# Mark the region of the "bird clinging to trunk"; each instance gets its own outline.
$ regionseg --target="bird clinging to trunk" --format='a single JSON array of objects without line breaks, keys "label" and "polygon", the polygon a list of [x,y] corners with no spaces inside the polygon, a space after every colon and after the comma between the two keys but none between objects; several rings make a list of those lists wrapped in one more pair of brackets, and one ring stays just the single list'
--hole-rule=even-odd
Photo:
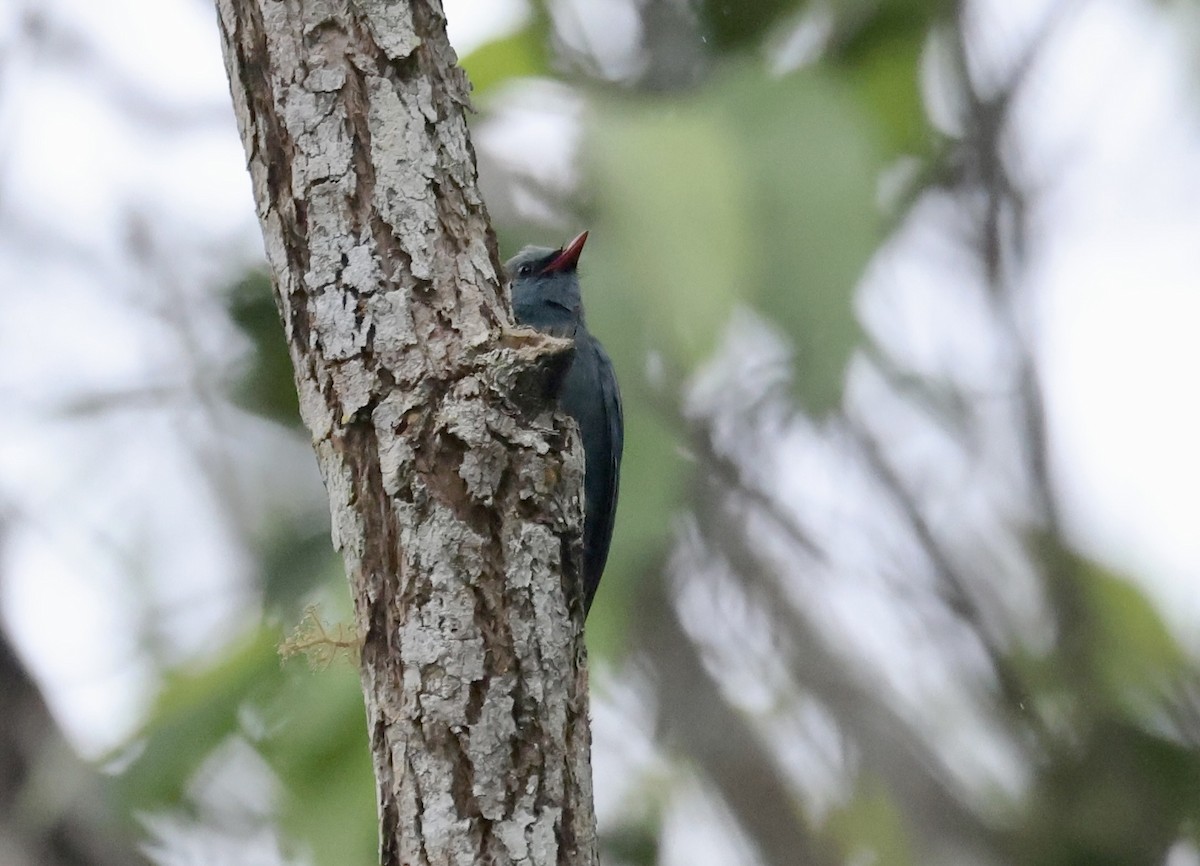
[{"label": "bird clinging to trunk", "polygon": [[577,422],[585,455],[583,556],[584,602],[585,616],[590,607],[605,567],[615,519],[623,443],[623,417],[618,386],[612,363],[600,343],[587,331],[577,270],[578,261],[588,235],[585,231],[564,247],[555,249],[531,246],[523,249],[505,264],[512,281],[513,310],[519,323],[554,336],[574,339],[574,357],[558,397],[560,407]]}]

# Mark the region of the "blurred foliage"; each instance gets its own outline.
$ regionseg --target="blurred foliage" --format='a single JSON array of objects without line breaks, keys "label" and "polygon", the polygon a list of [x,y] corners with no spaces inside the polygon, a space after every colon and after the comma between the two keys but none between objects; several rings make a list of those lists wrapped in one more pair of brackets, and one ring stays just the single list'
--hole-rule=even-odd
[{"label": "blurred foliage", "polygon": [[[623,385],[627,426],[621,505],[609,569],[587,628],[592,658],[619,665],[631,648],[646,565],[663,559],[681,512],[694,505],[703,456],[687,450],[689,417],[676,388],[710,363],[737,308],[755,310],[788,340],[795,374],[785,411],[820,422],[841,407],[847,366],[864,341],[854,310],[856,285],[900,215],[880,205],[879,178],[905,156],[927,170],[941,148],[923,107],[918,70],[932,25],[951,10],[931,0],[860,0],[822,5],[779,0],[750,3],[704,0],[690,5],[705,60],[703,79],[672,90],[570,79],[586,103],[577,217],[593,231],[583,265],[589,323],[611,352]],[[1195,838],[1200,822],[1200,758],[1170,718],[1166,696],[1195,673],[1155,609],[1133,583],[1047,539],[1031,542],[1055,619],[1052,651],[1013,639],[993,662],[1019,681],[1020,703],[993,709],[1030,759],[1018,796],[994,793],[980,811],[978,846],[960,861],[1041,864],[1159,864],[1176,838]],[[370,761],[357,676],[343,663],[313,674],[277,660],[278,629],[266,629],[205,671],[174,673],[142,738],[140,756],[122,777],[126,807],[147,812],[189,808],[188,783],[216,746],[234,736],[250,740],[282,783],[281,823],[289,837],[323,866],[372,862],[377,844]],[[920,826],[892,776],[846,747],[864,765],[821,827],[850,862],[929,863],[925,843],[935,829]],[[230,314],[253,348],[234,393],[241,405],[290,428],[299,424],[291,370],[268,282],[253,274],[229,293]],[[260,575],[269,610],[293,612],[337,571],[323,526],[283,519],[261,542]],[[557,75],[556,38],[544,3],[526,25],[471,52],[463,61],[485,111],[502,104],[496,97],[525,78]],[[781,36],[823,10],[833,17],[830,33],[812,61],[780,69],[769,55]],[[635,820],[602,833],[612,863],[659,863],[658,826]],[[522,237],[528,226],[499,226],[499,235],[544,243],[564,241],[579,225],[548,227],[546,237]],[[896,750],[913,749],[911,767],[932,773],[933,756],[898,734]],[[264,722],[260,731],[247,724],[248,708]],[[768,516],[786,523],[786,502]]]},{"label": "blurred foliage", "polygon": [[234,399],[240,406],[281,424],[299,429],[301,424],[292,367],[273,294],[269,276],[261,271],[249,274],[232,288],[227,302],[232,320],[251,343],[251,354],[232,392]]},{"label": "blurred foliage", "polygon": [[697,13],[700,18],[703,37],[719,52],[725,52],[756,47],[759,42],[781,18],[802,8],[803,4],[797,0],[759,0],[755,2],[738,2],[734,0],[703,0],[697,4]]},{"label": "blurred foliage", "polygon": [[[645,562],[659,551],[677,516],[677,506],[684,496],[687,460],[680,452],[678,432],[652,403],[654,395],[626,387],[624,393],[627,443],[637,440],[636,448],[627,446],[622,465],[622,477],[637,482],[624,481],[614,535],[620,541],[614,543],[605,572],[603,593],[598,594],[588,618],[586,637],[589,651],[596,658],[619,658],[628,648],[628,616],[624,613],[637,605],[638,576],[643,573]],[[619,366],[617,374],[632,378]]]},{"label": "blurred foliage", "polygon": [[857,91],[858,99],[867,106],[884,133],[884,141],[887,151],[925,155],[930,149],[932,134],[926,123],[919,83],[918,70],[934,7],[941,4],[916,2],[890,4],[847,37],[831,60],[831,64]]},{"label": "blurred foliage", "polygon": [[1138,713],[1157,702],[1170,686],[1185,671],[1185,660],[1157,610],[1146,597],[1129,579],[1114,575],[1094,562],[1076,560],[1072,573],[1079,582],[1082,596],[1082,621],[1077,626],[1087,643],[1088,666],[1097,684],[1097,694],[1122,701],[1133,700],[1128,712]]},{"label": "blurred foliage", "polygon": [[[666,352],[688,369],[710,356],[736,303],[755,305],[793,336],[802,376],[795,380],[805,406],[822,413],[838,404],[845,365],[859,335],[850,300],[856,281],[882,235],[875,204],[875,180],[882,166],[876,129],[839,81],[810,69],[773,81],[758,69],[733,66],[693,98],[643,104],[609,101],[598,106],[588,145],[594,167],[598,214],[597,234],[609,241],[602,249],[611,253],[595,264],[615,285],[601,288],[600,298],[617,295],[617,285],[647,287],[625,318],[640,320],[644,347]],[[591,319],[603,323],[603,301]]]},{"label": "blurred foliage", "polygon": [[340,557],[331,545],[329,524],[325,512],[314,513],[312,519],[298,518],[273,522],[260,542],[259,570],[265,605],[269,612],[285,617],[295,617],[312,591],[332,580],[340,580],[343,573]]},{"label": "blurred foliage", "polygon": [[220,661],[210,668],[194,672],[177,671],[172,673],[159,694],[148,732],[137,747],[137,760],[120,776],[123,797],[133,810],[146,812],[185,804],[187,784],[214,748],[242,729],[241,720],[244,706],[263,704],[278,691],[280,684],[278,659],[271,636],[264,632],[255,635],[247,642],[229,648]]},{"label": "blurred foliage", "polygon": [[549,45],[550,25],[546,15],[537,15],[530,24],[509,35],[489,42],[462,58],[461,65],[467,73],[471,83],[473,96],[476,100],[485,99],[501,85],[517,79],[545,74],[549,66]]},{"label": "blurred foliage", "polygon": [[175,672],[160,695],[152,719],[136,746],[137,758],[120,777],[119,796],[130,812],[149,814],[193,814],[197,808],[188,786],[214,750],[234,737],[243,738],[257,749],[281,784],[284,797],[278,815],[286,837],[321,864],[371,863],[377,852],[373,781],[360,684],[353,666],[343,662],[315,672],[298,661],[280,665],[278,629],[264,628],[247,642],[231,648],[217,665],[195,673]]},{"label": "blurred foliage", "polygon": [[1195,828],[1200,817],[1200,757],[1194,749],[1138,725],[1104,717],[1094,722],[1082,743],[1056,756],[1043,768],[1039,784],[1031,797],[1014,853],[1016,861],[1041,866],[1066,866],[1070,863],[1109,866],[1161,863],[1183,828]]},{"label": "blurred foliage", "polygon": [[604,835],[600,842],[606,855],[616,862],[636,866],[652,866],[659,862],[659,849],[658,826],[647,823],[639,825],[626,825]]},{"label": "blurred foliage", "polygon": [[288,794],[282,822],[287,838],[304,840],[319,864],[366,864],[377,859],[377,827],[374,784],[361,687],[355,668],[348,663],[334,664],[327,670],[308,673],[289,663],[288,687],[270,708],[271,716],[281,721],[277,732],[263,742],[263,752]]},{"label": "blurred foliage", "polygon": [[915,866],[922,861],[914,856],[913,845],[903,816],[885,784],[865,773],[848,803],[830,819],[830,831],[841,840],[843,848],[852,856],[868,857],[879,866]]}]

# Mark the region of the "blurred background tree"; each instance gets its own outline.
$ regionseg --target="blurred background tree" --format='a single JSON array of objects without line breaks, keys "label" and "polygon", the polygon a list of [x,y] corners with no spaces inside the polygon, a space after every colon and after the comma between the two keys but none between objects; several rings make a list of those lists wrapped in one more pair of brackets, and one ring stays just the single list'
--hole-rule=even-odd
[{"label": "blurred background tree", "polygon": [[[1130,0],[1040,2],[593,0],[455,2],[446,12],[476,93],[475,141],[489,207],[506,253],[591,228],[583,275],[591,328],[609,346],[623,383],[628,430],[621,508],[606,582],[589,620],[598,808],[606,864],[1200,864],[1200,717],[1196,417],[1190,379],[1200,315],[1193,257],[1199,187],[1194,5]],[[208,3],[9,2],[3,11],[0,351],[4,351],[4,623],[77,749],[97,763],[91,780],[50,731],[36,750],[5,689],[4,749],[32,757],[10,794],[31,818],[0,823],[0,862],[21,836],[72,816],[67,788],[100,800],[125,823],[88,817],[96,864],[137,845],[156,863],[372,863],[375,816],[361,697],[351,664],[279,663],[278,644],[294,629],[336,628],[347,602],[260,254]]]}]

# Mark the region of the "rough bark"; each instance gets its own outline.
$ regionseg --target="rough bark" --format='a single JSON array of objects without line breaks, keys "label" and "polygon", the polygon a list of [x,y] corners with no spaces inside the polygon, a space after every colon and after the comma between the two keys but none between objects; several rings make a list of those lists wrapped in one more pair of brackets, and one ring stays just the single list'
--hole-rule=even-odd
[{"label": "rough bark", "polygon": [[300,402],[330,498],[335,543],[343,553],[363,640],[362,675],[378,789],[382,863],[388,866],[427,864],[595,864],[596,858],[578,569],[582,457],[568,424],[552,413],[549,395],[569,360],[570,344],[511,329],[495,243],[479,193],[465,120],[469,88],[447,41],[439,3],[390,0],[217,0],[224,52],[280,310],[294,363]]}]

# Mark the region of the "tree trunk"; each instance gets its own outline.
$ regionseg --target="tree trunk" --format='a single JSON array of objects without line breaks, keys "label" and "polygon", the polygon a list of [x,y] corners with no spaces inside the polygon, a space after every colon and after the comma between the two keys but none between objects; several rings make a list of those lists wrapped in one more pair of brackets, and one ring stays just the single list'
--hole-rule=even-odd
[{"label": "tree trunk", "polygon": [[302,415],[311,432],[331,504],[334,542],[344,555],[363,643],[361,671],[376,774],[383,864],[594,864],[596,859],[579,568],[582,455],[566,421],[553,413],[551,395],[570,361],[570,344],[511,328],[495,243],[477,187],[474,157],[467,133],[468,86],[446,38],[444,17],[437,0],[217,0],[224,53],[279,305],[293,360]]}]

